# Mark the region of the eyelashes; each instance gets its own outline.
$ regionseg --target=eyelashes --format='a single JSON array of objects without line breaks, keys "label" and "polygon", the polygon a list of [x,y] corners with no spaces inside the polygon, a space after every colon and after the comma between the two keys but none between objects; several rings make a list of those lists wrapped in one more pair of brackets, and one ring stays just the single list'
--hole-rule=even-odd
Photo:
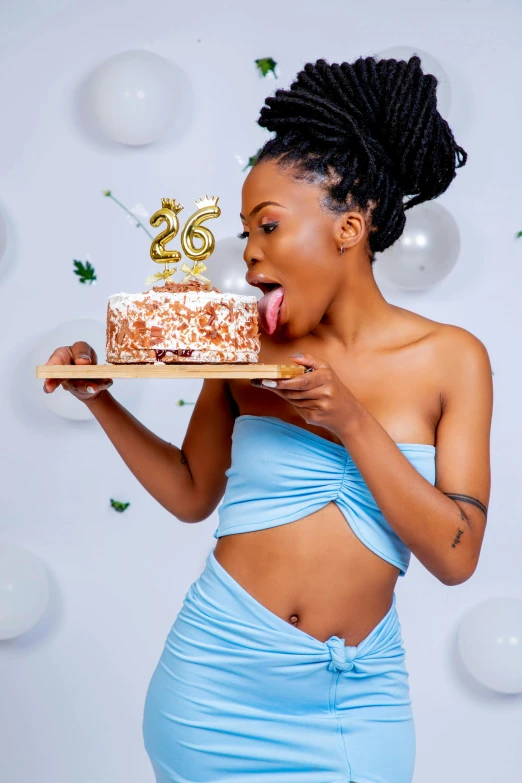
[{"label": "eyelashes", "polygon": [[[267,223],[260,227],[268,234],[273,232],[272,231],[276,228],[278,224],[276,223]],[[237,234],[237,237],[241,239],[245,239],[249,237],[249,232],[244,231],[244,232]],[[267,231],[266,229],[271,229]]]}]

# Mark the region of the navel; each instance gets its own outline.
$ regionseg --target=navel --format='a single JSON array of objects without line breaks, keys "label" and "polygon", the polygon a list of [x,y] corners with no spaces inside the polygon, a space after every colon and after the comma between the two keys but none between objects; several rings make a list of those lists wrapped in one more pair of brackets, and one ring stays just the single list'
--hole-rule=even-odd
[{"label": "navel", "polygon": [[299,616],[296,614],[292,614],[289,619],[289,622],[294,625],[296,625],[297,624],[299,620]]}]

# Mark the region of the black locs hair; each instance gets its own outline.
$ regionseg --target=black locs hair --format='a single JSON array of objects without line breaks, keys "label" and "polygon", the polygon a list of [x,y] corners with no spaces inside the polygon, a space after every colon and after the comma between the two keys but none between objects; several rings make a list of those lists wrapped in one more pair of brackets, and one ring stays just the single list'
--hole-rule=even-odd
[{"label": "black locs hair", "polygon": [[[325,206],[336,214],[357,207],[370,216],[368,246],[371,263],[375,260],[374,253],[383,251],[401,236],[405,223],[405,210],[443,194],[456,175],[456,169],[466,164],[467,154],[455,141],[450,127],[437,110],[436,88],[438,83],[437,77],[422,72],[420,58],[415,54],[408,61],[360,57],[352,63],[329,64],[323,59],[305,65],[289,88],[276,90],[275,94],[266,98],[258,120],[260,126],[276,133],[262,148],[255,163],[277,158],[280,165],[292,168],[293,176],[314,182],[325,181]],[[404,202],[405,194],[413,196]]]}]

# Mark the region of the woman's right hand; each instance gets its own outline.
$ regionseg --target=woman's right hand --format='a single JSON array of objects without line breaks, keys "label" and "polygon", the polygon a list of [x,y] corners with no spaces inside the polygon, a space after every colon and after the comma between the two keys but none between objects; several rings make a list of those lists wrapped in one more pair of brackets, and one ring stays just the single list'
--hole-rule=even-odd
[{"label": "woman's right hand", "polygon": [[[109,388],[113,383],[112,379],[61,379],[45,378],[43,386],[44,392],[51,393],[61,384],[65,390],[69,391],[79,400],[88,402],[94,399],[103,391]],[[70,346],[63,346],[56,349],[47,361],[46,365],[80,365],[97,364],[96,352],[87,342],[79,341]]]}]

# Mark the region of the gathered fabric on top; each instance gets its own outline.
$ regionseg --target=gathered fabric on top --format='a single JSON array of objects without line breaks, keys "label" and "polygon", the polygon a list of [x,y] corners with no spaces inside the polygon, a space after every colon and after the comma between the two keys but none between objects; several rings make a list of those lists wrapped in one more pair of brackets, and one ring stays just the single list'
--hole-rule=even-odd
[{"label": "gathered fabric on top", "polygon": [[[365,546],[382,558],[400,569],[400,576],[404,576],[409,564],[411,552],[386,521],[349,453],[343,445],[332,442],[308,430],[275,417],[245,414],[236,417],[232,439],[231,465],[226,472],[228,480],[222,503],[218,508],[219,523],[213,535],[215,539],[232,534],[270,528],[290,523],[313,513],[333,501],[340,509],[354,533]],[[398,447],[422,476],[434,486],[436,446],[427,444],[396,443]]]}]

